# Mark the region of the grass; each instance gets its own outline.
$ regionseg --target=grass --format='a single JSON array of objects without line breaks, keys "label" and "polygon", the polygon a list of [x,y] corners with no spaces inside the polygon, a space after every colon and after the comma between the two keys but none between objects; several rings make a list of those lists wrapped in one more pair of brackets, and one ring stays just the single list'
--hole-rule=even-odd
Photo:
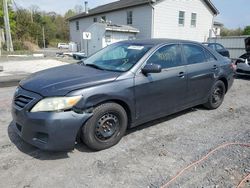
[{"label": "grass", "polygon": [[30,55],[34,52],[26,50],[21,50],[19,51],[10,52],[6,51],[2,51],[2,56],[13,55],[27,55],[25,54]]}]

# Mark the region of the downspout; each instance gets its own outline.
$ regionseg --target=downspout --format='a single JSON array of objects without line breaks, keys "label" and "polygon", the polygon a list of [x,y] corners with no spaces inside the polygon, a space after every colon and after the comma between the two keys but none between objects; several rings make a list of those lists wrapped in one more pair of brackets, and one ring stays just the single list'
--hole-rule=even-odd
[{"label": "downspout", "polygon": [[149,2],[149,4],[152,9],[152,21],[151,25],[152,23],[151,28],[151,38],[154,38],[154,29],[155,21],[154,19],[155,15],[154,17],[155,12],[155,8],[151,2],[152,2],[152,0],[148,0]]},{"label": "downspout", "polygon": [[[214,29],[214,24],[215,16],[217,15],[214,14],[213,16],[211,28],[209,34],[209,39],[212,39],[212,36],[214,32],[213,27]],[[215,36],[216,36],[216,35],[215,34]],[[206,42],[206,41],[205,40],[205,42]]]},{"label": "downspout", "polygon": [[[213,28],[214,28],[214,24],[215,18],[219,13],[215,13],[214,15],[213,13],[213,17],[211,29],[209,33],[209,38],[213,38],[212,37],[213,32],[215,35],[215,44],[217,41],[217,36]],[[210,41],[209,40],[209,42],[210,42]]]}]

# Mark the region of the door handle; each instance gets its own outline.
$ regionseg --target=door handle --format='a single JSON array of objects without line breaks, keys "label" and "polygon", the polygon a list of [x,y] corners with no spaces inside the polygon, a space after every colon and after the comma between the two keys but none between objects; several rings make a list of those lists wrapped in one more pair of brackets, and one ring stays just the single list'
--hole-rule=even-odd
[{"label": "door handle", "polygon": [[185,77],[185,73],[184,72],[180,72],[178,76],[178,77],[183,78]]},{"label": "door handle", "polygon": [[215,64],[213,67],[214,70],[217,70],[218,68],[217,64],[216,66]]}]

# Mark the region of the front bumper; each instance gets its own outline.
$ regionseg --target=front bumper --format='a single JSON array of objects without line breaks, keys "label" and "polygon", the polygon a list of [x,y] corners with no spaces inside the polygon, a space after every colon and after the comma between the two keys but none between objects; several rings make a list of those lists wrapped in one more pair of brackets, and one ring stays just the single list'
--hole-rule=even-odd
[{"label": "front bumper", "polygon": [[[57,112],[59,113],[53,112],[54,113],[46,112],[30,113],[28,109],[32,106],[32,102],[22,109],[18,108],[13,101],[12,108],[12,114],[13,120],[15,124],[15,130],[18,135],[25,141],[30,144],[35,146],[43,150],[56,151],[61,151],[70,150],[74,148],[75,143],[78,132],[82,126],[93,114],[78,114],[72,111],[64,112]],[[29,92],[21,89],[21,92]],[[33,94],[29,93],[29,96]]]}]

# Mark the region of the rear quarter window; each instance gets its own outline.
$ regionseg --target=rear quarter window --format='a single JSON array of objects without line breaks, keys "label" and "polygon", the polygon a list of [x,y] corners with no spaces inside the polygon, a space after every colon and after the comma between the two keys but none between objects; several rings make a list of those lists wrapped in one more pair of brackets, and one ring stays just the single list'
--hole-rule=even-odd
[{"label": "rear quarter window", "polygon": [[207,61],[217,61],[217,59],[212,53],[205,49],[204,50],[205,54],[207,59]]},{"label": "rear quarter window", "polygon": [[217,44],[216,47],[217,50],[224,50],[225,48],[221,45]]}]

